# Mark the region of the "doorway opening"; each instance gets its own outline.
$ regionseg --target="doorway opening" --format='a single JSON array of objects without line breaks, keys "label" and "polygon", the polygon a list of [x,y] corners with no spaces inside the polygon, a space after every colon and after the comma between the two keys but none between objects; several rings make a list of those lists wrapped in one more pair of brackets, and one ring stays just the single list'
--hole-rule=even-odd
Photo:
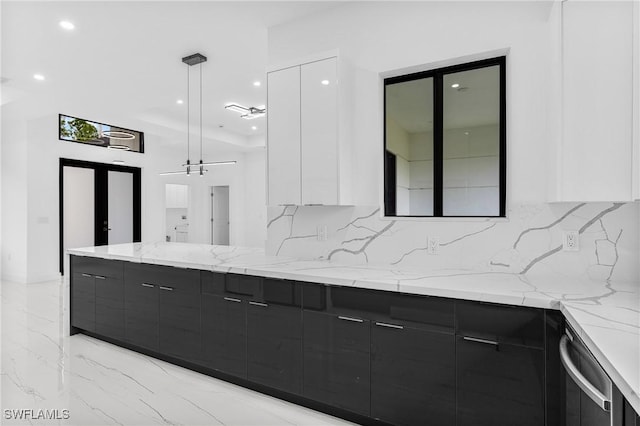
[{"label": "doorway opening", "polygon": [[68,248],[107,245],[141,241],[141,168],[60,158],[59,165],[59,251],[60,273],[64,275],[65,263],[65,253]]},{"label": "doorway opening", "polygon": [[229,186],[210,186],[211,204],[211,209],[210,207],[211,217],[210,221],[211,225],[211,244],[218,245],[229,245]]}]

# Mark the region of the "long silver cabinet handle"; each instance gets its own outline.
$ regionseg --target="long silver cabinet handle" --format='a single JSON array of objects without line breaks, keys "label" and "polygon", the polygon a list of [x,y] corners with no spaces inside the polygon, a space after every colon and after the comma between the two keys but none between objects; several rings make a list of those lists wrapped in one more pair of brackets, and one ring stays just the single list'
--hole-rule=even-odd
[{"label": "long silver cabinet handle", "polygon": [[[586,395],[596,403],[600,408],[606,412],[611,411],[611,400],[601,392],[591,383],[585,378],[571,360],[568,349],[569,341],[568,337],[565,335],[560,339],[559,348],[561,361],[566,371],[572,379]],[[611,381],[607,377],[606,380],[609,390],[611,389]]]},{"label": "long silver cabinet handle", "polygon": [[224,300],[237,303],[241,303],[243,301],[240,299],[228,297],[224,297]]},{"label": "long silver cabinet handle", "polygon": [[255,306],[266,307],[268,307],[268,304],[259,302],[251,301],[248,303]]},{"label": "long silver cabinet handle", "polygon": [[344,316],[338,316],[337,318],[341,320],[349,321],[354,322],[362,323],[363,321],[362,319],[350,317]]},{"label": "long silver cabinet handle", "polygon": [[173,291],[174,289],[174,288],[166,286],[159,286],[159,289],[169,291]]},{"label": "long silver cabinet handle", "polygon": [[92,275],[84,273],[80,274],[84,277],[92,277]]},{"label": "long silver cabinet handle", "polygon": [[381,322],[376,322],[375,325],[377,326],[389,328],[398,329],[399,329],[401,330],[405,328],[401,325],[392,324]]},{"label": "long silver cabinet handle", "polygon": [[106,278],[107,277],[95,275],[94,278],[102,280],[105,280]]},{"label": "long silver cabinet handle", "polygon": [[145,283],[140,284],[144,287],[152,288],[155,287],[153,284]]},{"label": "long silver cabinet handle", "polygon": [[463,336],[463,340],[479,343],[492,345],[497,347],[500,344],[496,341],[478,338],[471,337],[467,336]]}]

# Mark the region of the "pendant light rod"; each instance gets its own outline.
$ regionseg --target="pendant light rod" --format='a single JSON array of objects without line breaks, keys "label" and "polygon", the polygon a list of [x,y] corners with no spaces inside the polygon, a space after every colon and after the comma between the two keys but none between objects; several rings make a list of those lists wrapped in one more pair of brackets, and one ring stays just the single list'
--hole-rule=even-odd
[{"label": "pendant light rod", "polygon": [[[182,62],[186,64],[190,67],[196,65],[200,65],[200,138],[202,139],[202,87],[201,64],[207,61],[207,57],[199,53],[196,53],[182,58]],[[187,97],[187,147],[188,145],[186,174],[190,175],[191,168],[190,157],[190,70],[188,67],[187,72],[187,88],[188,92]],[[203,175],[202,167],[200,167],[200,175]],[[202,141],[201,142],[201,158],[202,156]]]}]

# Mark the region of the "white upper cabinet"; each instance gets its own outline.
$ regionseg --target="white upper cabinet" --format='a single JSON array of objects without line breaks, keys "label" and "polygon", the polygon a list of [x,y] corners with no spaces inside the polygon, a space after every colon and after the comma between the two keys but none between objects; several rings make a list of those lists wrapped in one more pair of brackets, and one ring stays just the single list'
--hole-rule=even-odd
[{"label": "white upper cabinet", "polygon": [[633,112],[633,98],[640,88],[634,87],[633,68],[634,56],[637,62],[637,46],[634,54],[634,2],[588,1],[566,1],[562,5],[562,130],[558,158],[558,180],[556,201],[627,201],[633,199],[634,169],[640,166],[633,161],[634,139],[633,132],[634,120],[638,120],[638,113]]},{"label": "white upper cabinet", "polygon": [[301,65],[301,146],[302,204],[314,204],[335,205],[339,204],[338,195],[338,141],[337,68],[336,57]]},{"label": "white upper cabinet", "polygon": [[344,205],[349,203],[349,195],[347,175],[344,171],[348,166],[348,139],[346,135],[346,125],[338,125],[344,122],[345,109],[341,107],[341,89],[340,64],[337,57],[327,57],[307,61],[298,65],[269,72],[268,77],[268,136],[267,140],[268,156],[268,205],[294,204],[299,205]]},{"label": "white upper cabinet", "polygon": [[267,149],[268,155],[268,205],[276,205],[301,204],[301,170],[300,119],[301,115],[300,104],[300,67],[296,66],[268,74],[268,101],[267,105],[268,135]]}]

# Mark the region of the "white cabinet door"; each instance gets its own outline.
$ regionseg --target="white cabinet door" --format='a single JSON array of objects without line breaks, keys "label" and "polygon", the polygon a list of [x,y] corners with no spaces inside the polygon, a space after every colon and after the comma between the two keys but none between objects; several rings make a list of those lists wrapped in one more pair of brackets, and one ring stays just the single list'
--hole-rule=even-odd
[{"label": "white cabinet door", "polygon": [[338,133],[337,96],[338,92],[337,69],[337,58],[331,58],[301,65],[301,136],[302,204],[316,204],[335,205],[339,204],[338,182]]},{"label": "white cabinet door", "polygon": [[632,74],[633,18],[633,2],[584,2],[563,2],[563,128],[559,176],[560,201],[623,201],[631,199],[632,173],[632,104],[633,82]]},{"label": "white cabinet door", "polygon": [[267,108],[268,130],[267,146],[268,158],[268,205],[301,204],[301,177],[300,140],[300,67],[294,67],[268,73],[268,103]]}]

